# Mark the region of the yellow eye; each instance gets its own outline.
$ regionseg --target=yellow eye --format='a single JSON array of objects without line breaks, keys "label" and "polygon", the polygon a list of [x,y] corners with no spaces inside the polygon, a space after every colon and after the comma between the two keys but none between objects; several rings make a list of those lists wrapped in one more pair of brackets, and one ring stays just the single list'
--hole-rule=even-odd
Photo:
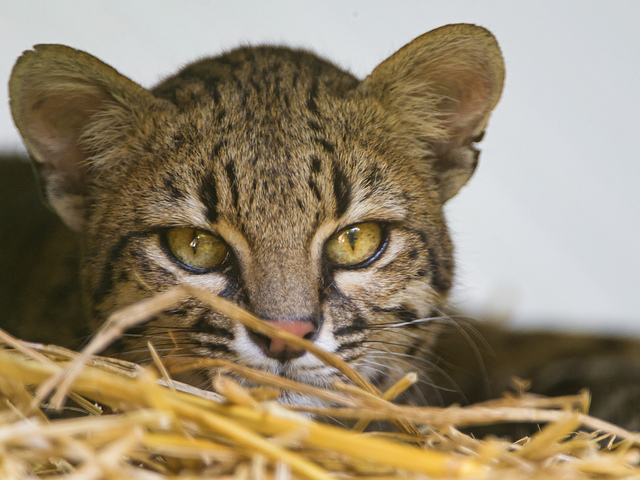
[{"label": "yellow eye", "polygon": [[328,239],[325,248],[326,257],[329,261],[342,266],[352,266],[360,264],[374,257],[379,250],[383,243],[383,232],[382,228],[379,224],[371,222],[367,222],[351,226],[336,233]]},{"label": "yellow eye", "polygon": [[166,231],[166,245],[175,259],[188,267],[198,270],[208,270],[219,266],[223,264],[229,255],[229,247],[220,239],[208,233],[191,228],[172,228]]}]

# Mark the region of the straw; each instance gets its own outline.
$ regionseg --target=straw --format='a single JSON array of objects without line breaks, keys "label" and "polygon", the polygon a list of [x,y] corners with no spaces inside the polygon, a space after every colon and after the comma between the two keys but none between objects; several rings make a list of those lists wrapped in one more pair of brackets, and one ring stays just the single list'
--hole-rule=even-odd
[{"label": "straw", "polygon": [[[114,313],[80,354],[57,347],[25,343],[0,330],[0,384],[0,478],[117,479],[122,478],[192,480],[208,478],[321,479],[445,478],[574,479],[640,478],[640,436],[587,414],[589,393],[555,398],[539,397],[520,392],[484,404],[445,408],[408,406],[392,403],[395,398],[418,380],[415,372],[410,372],[383,394],[343,361],[311,343],[283,331],[206,292],[188,287],[178,287]],[[146,367],[94,355],[119,337],[125,330],[182,301],[195,297],[255,331],[305,349],[344,376],[327,389],[303,384],[221,359],[162,358],[149,342],[151,365]],[[459,432],[459,428],[524,421],[545,426],[533,436],[514,442],[496,438],[477,439]],[[211,383],[217,394],[175,382],[171,373],[203,367],[214,373]],[[295,391],[316,399],[319,406],[283,405],[272,400],[283,390]],[[400,427],[399,432],[361,432],[371,420],[385,420]],[[49,406],[44,400],[55,390],[52,403],[66,415],[73,413],[77,418],[48,418]],[[347,419],[355,425],[353,429],[325,423],[321,419]],[[81,408],[64,408],[65,398],[73,398]],[[575,432],[582,427],[599,431],[592,434]]]}]

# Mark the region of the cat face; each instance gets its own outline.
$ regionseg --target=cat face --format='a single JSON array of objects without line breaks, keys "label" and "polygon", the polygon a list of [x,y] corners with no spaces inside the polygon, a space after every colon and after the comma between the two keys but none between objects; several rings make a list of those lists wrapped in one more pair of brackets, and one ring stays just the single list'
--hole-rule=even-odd
[{"label": "cat face", "polygon": [[[426,33],[381,64],[364,82],[307,52],[271,47],[243,48],[192,64],[149,92],[87,54],[60,46],[41,46],[23,55],[15,67],[10,86],[13,117],[38,168],[49,201],[69,225],[81,233],[85,247],[83,275],[89,313],[97,326],[114,310],[182,283],[199,286],[237,303],[253,313],[342,357],[376,384],[389,383],[402,376],[434,341],[437,322],[421,321],[439,316],[452,282],[454,258],[441,207],[472,175],[479,153],[473,147],[499,97],[504,75],[501,55],[493,37],[483,28],[457,24]],[[329,384],[337,374],[308,354],[249,330],[194,300],[186,300],[125,337],[124,353],[139,361],[148,357],[146,343],[150,340],[160,353],[224,358],[314,384]],[[208,387],[210,371],[191,381]]]}]

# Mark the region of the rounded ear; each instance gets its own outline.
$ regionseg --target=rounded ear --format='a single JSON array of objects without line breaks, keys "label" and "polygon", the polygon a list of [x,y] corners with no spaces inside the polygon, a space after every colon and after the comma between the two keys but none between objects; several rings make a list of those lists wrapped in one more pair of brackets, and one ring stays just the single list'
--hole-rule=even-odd
[{"label": "rounded ear", "polygon": [[84,197],[90,169],[89,163],[109,144],[120,140],[135,127],[135,122],[158,101],[151,93],[89,54],[61,45],[36,45],[32,51],[26,51],[18,60],[13,69],[9,84],[10,106],[14,121],[37,168],[47,200],[67,224],[76,231],[82,229],[84,214]]},{"label": "rounded ear", "polygon": [[457,24],[442,27],[429,32],[415,39],[379,65],[363,83],[363,87],[385,107],[400,129],[422,143],[433,163],[432,168],[440,187],[441,197],[444,202],[455,195],[471,176],[477,163],[478,152],[472,144],[480,140],[492,111],[498,102],[501,94],[505,75],[504,61],[496,40],[488,30],[471,24]]}]

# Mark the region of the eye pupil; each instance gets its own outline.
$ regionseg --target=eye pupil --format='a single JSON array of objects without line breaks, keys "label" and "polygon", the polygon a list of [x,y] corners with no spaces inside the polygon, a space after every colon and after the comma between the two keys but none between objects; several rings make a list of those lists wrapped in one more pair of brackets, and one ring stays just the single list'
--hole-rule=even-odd
[{"label": "eye pupil", "polygon": [[355,252],[356,244],[356,234],[357,228],[353,228],[346,231],[349,244],[353,252],[354,250]]},{"label": "eye pupil", "polygon": [[189,245],[190,246],[192,250],[194,255],[198,252],[197,251],[200,236],[197,231],[194,230],[193,238]]}]

